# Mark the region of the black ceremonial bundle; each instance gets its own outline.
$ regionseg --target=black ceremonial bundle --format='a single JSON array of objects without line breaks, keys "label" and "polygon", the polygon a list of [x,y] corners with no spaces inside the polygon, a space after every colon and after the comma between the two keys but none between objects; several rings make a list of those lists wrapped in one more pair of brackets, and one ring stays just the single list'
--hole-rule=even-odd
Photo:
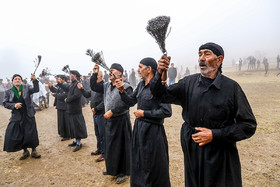
[{"label": "black ceremonial bundle", "polygon": [[33,74],[35,74],[37,69],[40,64],[42,56],[40,55],[38,55],[38,59],[37,57],[34,62],[35,64],[35,69]]},{"label": "black ceremonial bundle", "polygon": [[165,46],[165,40],[167,37],[169,33],[167,35],[168,26],[170,22],[170,17],[166,16],[159,16],[157,17],[152,19],[148,21],[148,24],[146,28],[147,32],[154,38],[158,44],[162,53],[166,54],[167,52]]},{"label": "black ceremonial bundle", "polygon": [[64,72],[68,74],[70,74],[70,70],[69,65],[67,65],[63,67],[62,70]]},{"label": "black ceremonial bundle", "polygon": [[105,69],[109,71],[110,71],[110,69],[106,64],[103,56],[103,52],[102,51],[100,52],[94,53],[93,50],[89,49],[86,51],[86,55],[90,56],[93,58],[91,59],[92,61],[93,62],[99,65]]}]

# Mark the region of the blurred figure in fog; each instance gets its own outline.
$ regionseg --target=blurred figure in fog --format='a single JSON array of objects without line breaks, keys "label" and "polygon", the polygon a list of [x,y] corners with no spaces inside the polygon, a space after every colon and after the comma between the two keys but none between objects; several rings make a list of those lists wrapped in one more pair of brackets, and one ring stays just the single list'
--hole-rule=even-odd
[{"label": "blurred figure in fog", "polygon": [[186,72],[185,70],[184,77],[185,77],[191,74],[190,73],[188,66],[187,68],[186,66]]},{"label": "blurred figure in fog", "polygon": [[135,72],[133,67],[131,73],[129,77],[129,81],[132,87],[135,88],[136,86],[136,77]]},{"label": "blurred figure in fog", "polygon": [[242,59],[240,57],[239,62],[239,71],[241,71],[242,65]]},{"label": "blurred figure in fog", "polygon": [[109,76],[107,72],[108,71],[104,71],[104,81],[105,83],[108,82],[109,78]]},{"label": "blurred figure in fog", "polygon": [[171,63],[171,66],[168,71],[169,85],[170,85],[174,84],[177,76],[177,70],[174,66],[174,63]]},{"label": "blurred figure in fog", "polygon": [[265,76],[267,76],[269,67],[268,59],[265,57],[264,56],[263,62],[265,69]]}]

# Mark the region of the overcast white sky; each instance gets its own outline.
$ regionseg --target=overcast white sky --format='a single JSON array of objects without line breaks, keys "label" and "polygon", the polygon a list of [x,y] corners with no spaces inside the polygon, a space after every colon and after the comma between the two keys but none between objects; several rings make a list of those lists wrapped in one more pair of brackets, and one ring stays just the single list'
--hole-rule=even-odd
[{"label": "overcast white sky", "polygon": [[174,0],[143,0],[139,1],[127,0],[98,1],[94,0],[50,0],[46,1],[36,0],[12,0],[6,1],[2,0],[0,8],[0,78],[10,78],[15,72],[27,77],[34,71],[34,60],[38,54],[42,55],[42,61],[36,74],[38,76],[42,69],[47,67],[55,74],[63,73],[61,70],[64,65],[69,64],[70,68],[78,70],[81,74],[86,74],[92,70],[93,64],[85,53],[86,49],[90,48],[97,52],[102,50],[108,66],[116,62],[122,64],[125,69],[137,68],[139,61],[145,57],[152,57],[158,60],[162,54],[156,42],[145,30],[148,20],[160,15],[171,16],[170,25],[172,29],[170,34],[166,41],[166,48],[175,65],[193,66],[197,61],[197,53],[200,45],[210,41],[220,44],[224,48],[225,54],[224,63],[230,64],[233,58],[246,57],[257,53],[274,59],[280,52],[280,14],[279,10],[280,0],[202,0],[184,1]]}]

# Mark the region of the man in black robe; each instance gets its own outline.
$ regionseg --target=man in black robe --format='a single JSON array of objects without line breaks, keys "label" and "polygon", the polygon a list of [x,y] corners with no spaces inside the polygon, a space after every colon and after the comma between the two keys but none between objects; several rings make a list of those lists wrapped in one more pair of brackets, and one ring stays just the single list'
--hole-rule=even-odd
[{"label": "man in black robe", "polygon": [[[91,155],[100,155],[96,160],[96,162],[100,162],[105,160],[105,154],[104,131],[106,119],[104,117],[105,110],[104,106],[103,93],[95,92],[84,88],[83,84],[79,83],[78,82],[77,86],[81,91],[84,97],[89,98],[91,98],[91,102],[90,104],[91,110],[93,114],[94,126],[95,134],[97,141],[97,150],[92,152]],[[100,70],[97,76],[97,84],[104,84],[102,72]]]},{"label": "man in black robe", "polygon": [[73,148],[73,153],[81,149],[82,147],[81,139],[87,138],[87,130],[84,118],[82,112],[82,107],[81,100],[82,94],[80,89],[78,89],[77,85],[80,79],[80,75],[78,71],[74,70],[70,71],[70,78],[71,82],[70,86],[68,86],[59,82],[58,86],[60,87],[67,92],[68,92],[67,96],[68,97],[64,99],[67,104],[67,111],[69,115],[70,132],[71,138],[75,138],[75,140],[70,144],[67,146],[75,146],[74,150]]},{"label": "man in black robe", "polygon": [[27,148],[32,148],[31,156],[35,158],[39,158],[42,156],[36,152],[36,148],[39,144],[38,134],[36,125],[35,116],[35,110],[32,103],[31,95],[34,93],[39,92],[39,88],[38,81],[33,73],[31,76],[31,79],[33,83],[33,87],[26,85],[22,85],[22,78],[19,74],[15,74],[12,79],[13,87],[5,92],[3,104],[5,108],[12,110],[12,115],[5,134],[4,151],[11,152],[15,152],[23,149],[24,150],[23,154],[20,158],[20,160],[24,160],[30,156],[30,154]]},{"label": "man in black robe", "polygon": [[[56,105],[57,113],[58,130],[58,134],[62,137],[61,141],[64,141],[70,139],[70,135],[69,116],[67,112],[66,113],[67,107],[67,103],[66,105],[65,99],[67,96],[67,92],[66,92],[61,88],[57,86],[58,87],[54,87],[49,81],[48,86],[49,88],[55,98],[54,105],[55,107]],[[61,84],[65,84],[67,86],[66,80],[66,76],[62,75],[57,75],[56,78],[57,83],[61,82]]]},{"label": "man in black robe", "polygon": [[[105,112],[104,116],[107,120],[105,126],[105,159],[106,171],[103,172],[103,174],[117,176],[116,183],[119,184],[126,180],[126,176],[130,176],[130,147],[131,131],[132,131],[129,113],[129,106],[122,101],[120,96],[119,91],[116,87],[116,82],[114,81],[122,76],[123,70],[122,65],[115,63],[111,65],[109,76],[110,82],[102,84],[97,84],[97,74],[99,71],[99,66],[95,65],[93,70],[93,74],[90,81],[92,91],[103,93],[104,101]],[[128,93],[128,94],[132,93],[132,87],[128,84],[126,82],[124,86]]]},{"label": "man in black robe", "polygon": [[238,83],[221,74],[221,68],[224,57],[224,52],[221,46],[214,43],[207,43],[199,47],[199,58],[198,58],[201,74],[195,74],[185,77],[178,82],[168,87],[163,86],[161,80],[161,75],[163,71],[167,71],[170,61],[170,57],[162,56],[158,63],[158,71],[151,83],[151,90],[154,96],[158,98],[161,102],[172,103],[181,105],[183,109],[182,114],[184,121],[181,131],[181,143],[184,154],[185,170],[185,186],[195,187],[202,186],[232,186],[237,187],[242,186],[241,169],[239,157],[235,142],[251,137],[255,132],[257,124],[251,108],[245,95]]},{"label": "man in black robe", "polygon": [[134,113],[136,120],[133,129],[131,145],[131,174],[130,181],[131,187],[146,186],[151,186],[170,187],[169,167],[168,144],[163,124],[165,118],[171,116],[172,112],[170,104],[162,104],[152,96],[150,89],[150,81],[154,76],[157,69],[157,62],[152,58],[145,58],[140,61],[139,65],[138,72],[143,81],[140,82],[134,91],[133,94],[129,95],[124,88],[124,83],[117,78],[117,87],[120,91],[122,100],[130,106],[134,106],[138,102],[137,109]]}]

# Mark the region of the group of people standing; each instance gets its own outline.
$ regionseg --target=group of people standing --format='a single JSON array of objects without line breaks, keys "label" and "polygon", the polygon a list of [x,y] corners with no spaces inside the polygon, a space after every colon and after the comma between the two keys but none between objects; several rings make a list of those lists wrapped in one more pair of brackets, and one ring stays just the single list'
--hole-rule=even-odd
[{"label": "group of people standing", "polygon": [[[75,71],[70,72],[71,85],[66,85],[61,77],[57,79],[57,89],[49,85],[56,95],[56,108],[63,111],[58,112],[58,116],[68,118],[69,130],[64,129],[61,121],[58,131],[63,138],[76,138],[71,145],[75,146],[73,151],[77,151],[82,148],[81,139],[87,138],[87,131],[81,108],[81,94],[88,98],[89,94],[93,98],[91,107],[94,115],[95,133],[99,135],[97,143],[100,148],[94,154],[100,153],[105,161],[106,169],[102,174],[116,176],[116,184],[124,182],[130,176],[130,186],[170,186],[168,143],[164,127],[164,119],[172,115],[171,104],[179,105],[183,108],[182,115],[184,121],[181,131],[181,144],[184,155],[185,181],[185,186],[197,187],[202,186],[242,186],[241,173],[241,167],[237,149],[236,142],[250,137],[254,134],[257,124],[250,106],[244,93],[238,83],[221,74],[224,55],[222,47],[214,43],[209,42],[199,47],[198,60],[201,73],[186,76],[177,83],[167,86],[162,78],[163,72],[168,71],[171,57],[162,56],[158,63],[152,57],[145,58],[140,61],[138,67],[138,73],[142,79],[133,91],[131,85],[121,78],[124,71],[122,65],[115,63],[110,66],[109,79],[106,83],[102,81],[102,74],[98,65],[94,66],[90,82],[91,91],[84,89],[83,85],[79,83],[79,72]],[[5,107],[11,109],[13,115],[20,112],[17,97],[19,90],[8,90],[9,94],[5,98]],[[134,113],[136,118],[132,129],[129,113],[129,108],[137,103],[137,109]],[[23,122],[21,118],[9,123],[6,133],[6,137],[12,136],[8,130],[10,125],[19,122]],[[17,145],[15,149],[3,149],[7,151],[17,151],[26,147]],[[59,107],[58,101],[63,94],[60,101],[66,103],[66,114],[65,107]],[[24,100],[28,94],[36,91],[36,86],[24,95]],[[11,141],[5,138],[5,145]],[[32,77],[34,84],[36,84],[36,79]],[[24,123],[30,123],[26,119]]]}]

